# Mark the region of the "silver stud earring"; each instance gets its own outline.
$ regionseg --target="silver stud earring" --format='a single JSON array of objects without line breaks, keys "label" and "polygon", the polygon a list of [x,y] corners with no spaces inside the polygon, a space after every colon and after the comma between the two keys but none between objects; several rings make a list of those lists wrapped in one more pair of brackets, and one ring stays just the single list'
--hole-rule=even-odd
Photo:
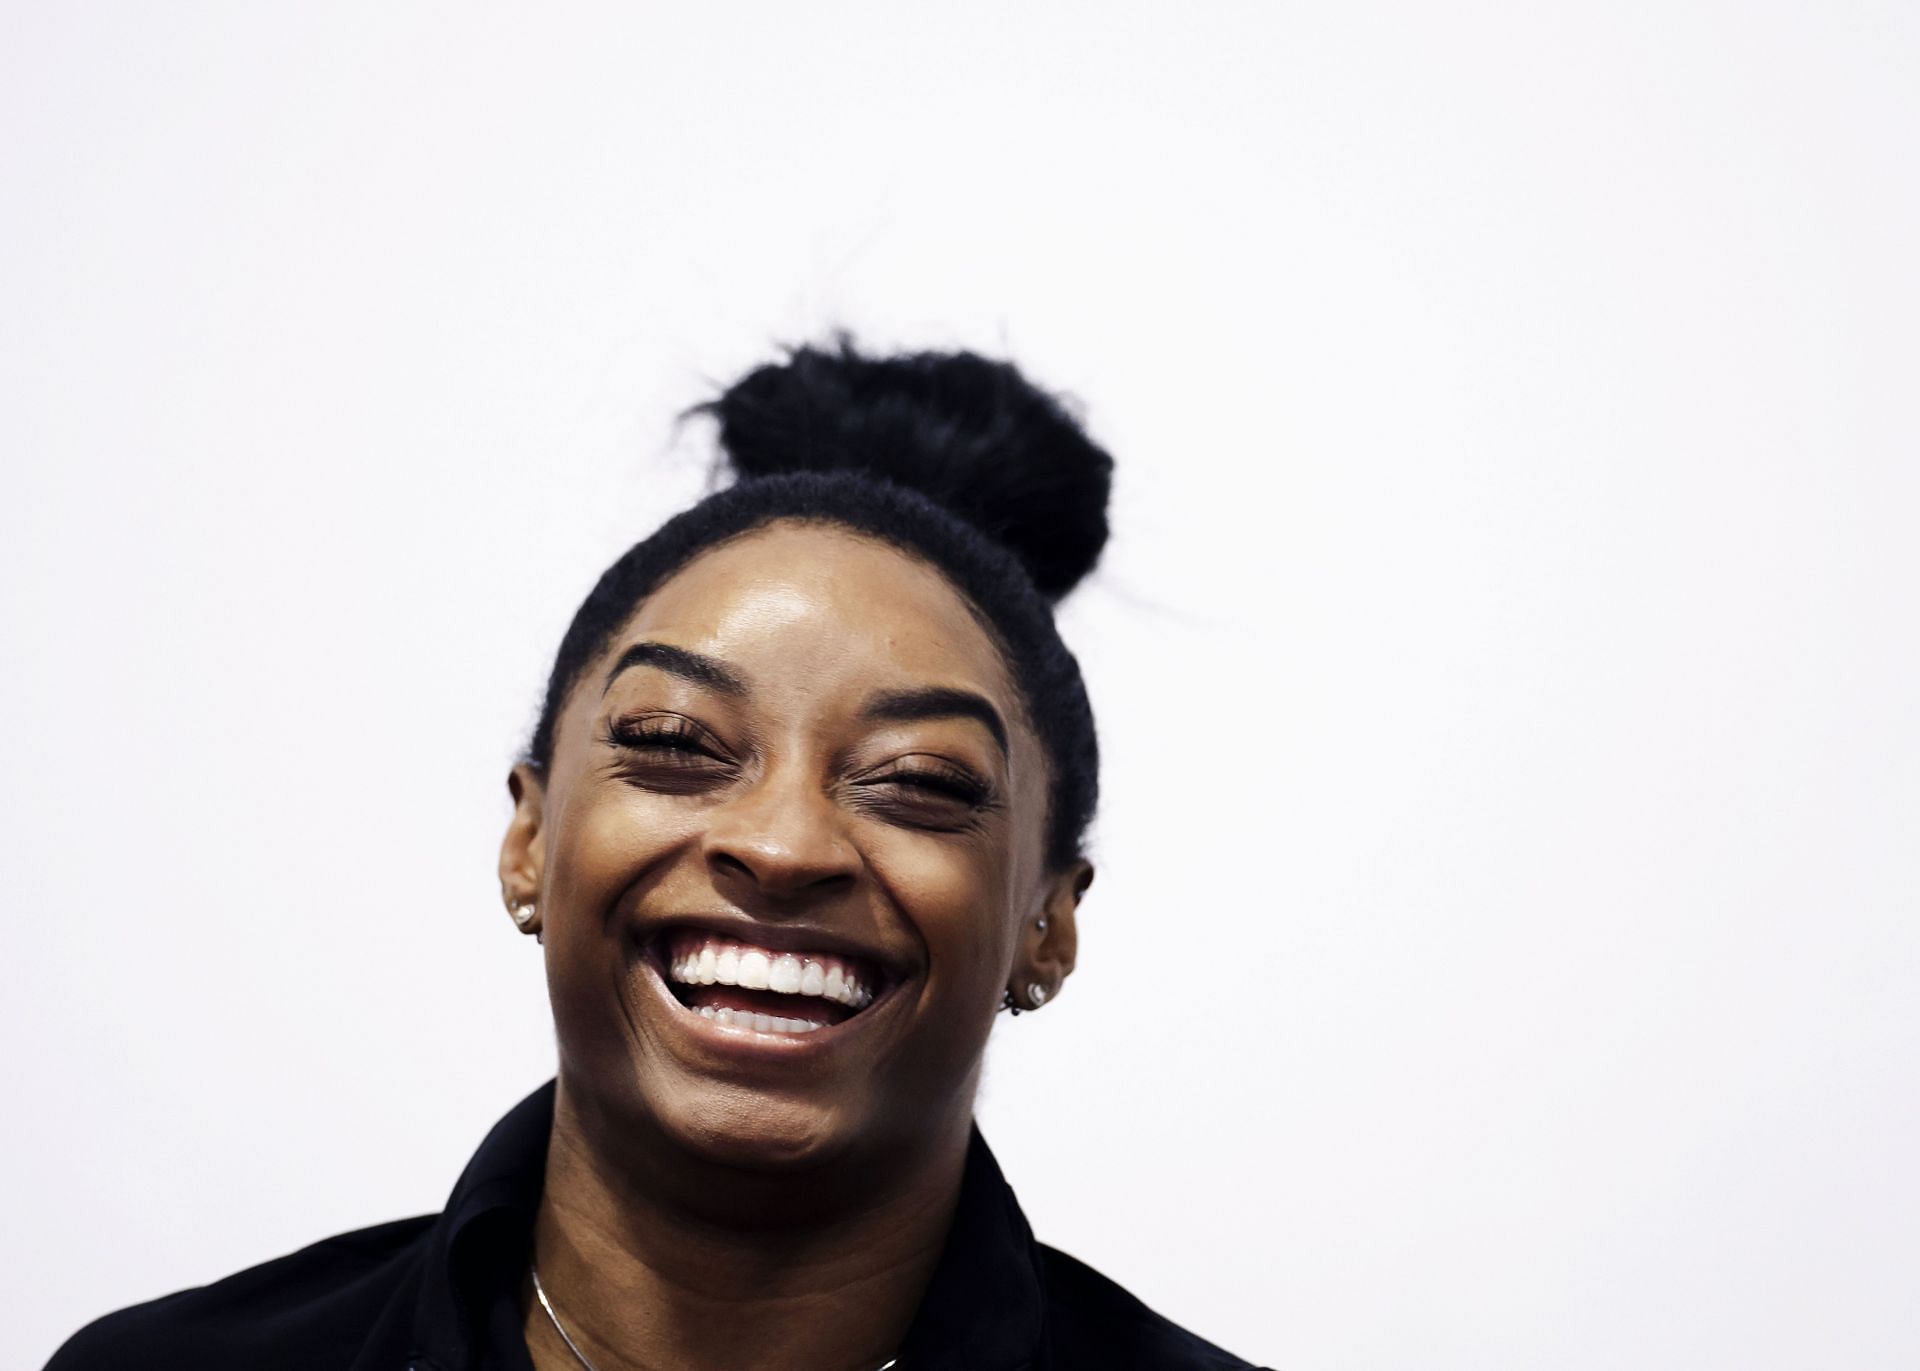
[{"label": "silver stud earring", "polygon": [[1048,992],[1045,986],[1037,982],[1030,983],[1027,989],[1028,997],[1034,1010],[1044,1005],[1048,997]]},{"label": "silver stud earring", "polygon": [[530,927],[536,915],[536,905],[531,902],[527,902],[510,905],[510,913],[517,927],[524,932]]},{"label": "silver stud earring", "polygon": [[1035,927],[1037,931],[1045,933],[1049,925],[1046,915],[1039,915],[1035,921]]}]

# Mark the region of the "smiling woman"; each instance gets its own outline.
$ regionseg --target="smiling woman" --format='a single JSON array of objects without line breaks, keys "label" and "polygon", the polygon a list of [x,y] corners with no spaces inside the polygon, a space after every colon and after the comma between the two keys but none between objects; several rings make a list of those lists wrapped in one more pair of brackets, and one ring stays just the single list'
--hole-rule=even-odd
[{"label": "smiling woman", "polygon": [[845,346],[803,350],[747,376],[709,407],[739,479],[640,542],[602,576],[563,638],[530,749],[508,778],[514,807],[499,859],[503,896],[516,925],[542,944],[559,1052],[558,1079],[515,1108],[484,1142],[441,1214],[335,1238],[224,1281],[113,1315],[83,1330],[53,1360],[57,1371],[110,1367],[675,1368],[679,1371],[1014,1371],[1018,1368],[1244,1367],[1068,1256],[1036,1243],[971,1116],[995,1014],[1050,1004],[1075,965],[1075,909],[1093,876],[1081,846],[1098,789],[1095,731],[1077,665],[1055,631],[1050,607],[1090,570],[1105,541],[1110,461],[1058,404],[1007,365],[963,353],[867,358]]}]

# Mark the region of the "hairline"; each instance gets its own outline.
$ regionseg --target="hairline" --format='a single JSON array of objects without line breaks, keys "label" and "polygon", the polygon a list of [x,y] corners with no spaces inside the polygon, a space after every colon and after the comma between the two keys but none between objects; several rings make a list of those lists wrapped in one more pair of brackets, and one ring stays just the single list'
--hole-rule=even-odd
[{"label": "hairline", "polygon": [[[965,608],[985,634],[1012,692],[1014,708],[1009,722],[1022,729],[1033,744],[1043,766],[1042,861],[1050,866],[1056,764],[1036,725],[1033,706],[1015,667],[1009,644],[989,615],[946,569],[917,547],[824,513],[780,512],[704,543],[676,565],[662,572],[655,581],[636,597],[617,628],[608,634],[605,644],[575,672],[554,712],[555,731],[583,681],[591,679],[621,648],[629,627],[647,604],[663,587],[710,554],[783,525],[827,530],[897,552],[934,572]],[[522,759],[537,773],[544,771],[539,760],[530,754]]]}]

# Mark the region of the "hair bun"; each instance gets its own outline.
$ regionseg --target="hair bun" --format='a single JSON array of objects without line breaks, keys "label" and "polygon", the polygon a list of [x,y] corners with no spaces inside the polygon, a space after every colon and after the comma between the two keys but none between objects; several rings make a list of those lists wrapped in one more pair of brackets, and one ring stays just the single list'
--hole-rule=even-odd
[{"label": "hair bun", "polygon": [[802,471],[854,471],[916,490],[1006,547],[1022,562],[1038,590],[1052,602],[1064,596],[1094,567],[1107,540],[1112,458],[1091,440],[1057,397],[1033,385],[1011,364],[964,351],[865,356],[843,335],[832,348],[801,346],[783,360],[756,368],[697,411],[717,418],[720,444],[742,480]]}]

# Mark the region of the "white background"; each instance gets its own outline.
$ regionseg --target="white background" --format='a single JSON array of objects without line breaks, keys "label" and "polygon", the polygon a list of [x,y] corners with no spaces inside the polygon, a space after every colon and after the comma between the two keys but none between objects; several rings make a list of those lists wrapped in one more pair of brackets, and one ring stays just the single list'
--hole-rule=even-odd
[{"label": "white background", "polygon": [[1900,1368],[1920,1363],[1920,857],[1920,710],[1915,709],[1920,9],[1901,4],[1509,4],[9,5],[0,57],[0,535],[5,1242],[0,1364],[33,1367],[84,1320],[352,1227],[436,1208],[489,1124],[552,1068],[538,951],[509,926],[493,874],[507,772],[567,618],[601,567],[701,489],[709,435],[671,417],[784,342],[847,324],[872,343],[982,346],[1075,394],[1120,463],[1112,555],[1064,618],[1089,675],[1109,757],[1082,967],[1057,1005],[999,1030],[981,1116],[1039,1231],[1223,1345],[1280,1368]]}]

